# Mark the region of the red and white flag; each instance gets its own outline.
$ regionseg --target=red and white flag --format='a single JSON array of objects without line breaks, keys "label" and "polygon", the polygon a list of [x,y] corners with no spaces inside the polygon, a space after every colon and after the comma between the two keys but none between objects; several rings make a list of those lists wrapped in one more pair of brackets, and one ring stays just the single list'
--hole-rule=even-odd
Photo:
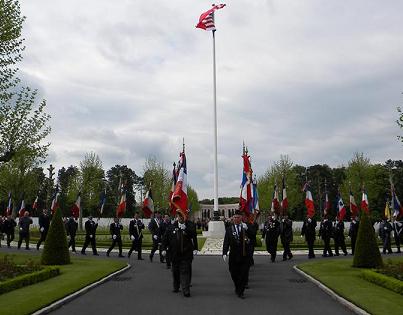
[{"label": "red and white flag", "polygon": [[223,4],[218,4],[220,5],[215,5],[209,10],[201,14],[199,20],[198,25],[197,23],[196,28],[200,28],[205,30],[208,31],[215,31],[214,18],[214,11],[224,8],[227,5]]},{"label": "red and white flag", "polygon": [[71,211],[72,216],[77,219],[79,216],[80,211],[81,207],[81,192],[79,192],[75,203],[73,205]]},{"label": "red and white flag", "polygon": [[358,214],[358,207],[355,200],[354,196],[351,190],[350,191],[350,198],[349,202],[350,206],[351,218],[355,218]]},{"label": "red and white flag", "polygon": [[142,208],[145,218],[150,218],[152,213],[154,212],[154,204],[153,202],[151,188],[147,191],[145,198],[143,202],[143,208]]},{"label": "red and white flag", "polygon": [[240,202],[239,201],[240,207],[240,211],[244,212],[248,217],[253,211],[253,187],[252,176],[253,172],[252,169],[251,164],[247,150],[244,145],[243,149],[243,153],[242,157],[243,161],[243,170],[241,183]]},{"label": "red and white flag", "polygon": [[279,208],[280,208],[279,197],[277,186],[277,184],[275,184],[274,187],[273,197],[271,205],[271,211],[277,214],[278,214]]},{"label": "red and white flag", "polygon": [[121,194],[120,201],[116,209],[116,217],[121,218],[124,214],[126,211],[126,191],[123,191]]},{"label": "red and white flag", "polygon": [[188,211],[187,184],[187,169],[185,152],[184,151],[180,153],[180,160],[178,163],[178,167],[179,171],[177,180],[171,201],[175,206],[177,211],[180,211],[185,218],[187,217]]},{"label": "red and white flag", "polygon": [[314,216],[315,212],[313,197],[309,187],[309,185],[307,182],[304,186],[303,191],[307,192],[306,193],[305,203],[307,210],[307,216],[311,218]]},{"label": "red and white flag", "polygon": [[59,188],[57,184],[55,192],[52,199],[51,207],[51,211],[52,215],[54,215],[59,205],[58,203],[59,193]]},{"label": "red and white flag", "polygon": [[26,210],[24,198],[23,198],[21,202],[21,205],[19,211],[19,217],[23,217]]},{"label": "red and white flag", "polygon": [[369,214],[369,207],[368,196],[366,191],[365,188],[364,188],[362,192],[361,211],[362,210],[368,214]]},{"label": "red and white flag", "polygon": [[8,216],[12,214],[12,195],[10,191],[8,197],[8,202],[6,210],[6,216]]},{"label": "red and white flag", "polygon": [[338,198],[338,211],[337,216],[339,220],[339,221],[343,221],[346,214],[346,209],[340,193],[339,191]]},{"label": "red and white flag", "polygon": [[38,209],[38,206],[39,196],[37,195],[33,203],[32,208],[34,211]]}]

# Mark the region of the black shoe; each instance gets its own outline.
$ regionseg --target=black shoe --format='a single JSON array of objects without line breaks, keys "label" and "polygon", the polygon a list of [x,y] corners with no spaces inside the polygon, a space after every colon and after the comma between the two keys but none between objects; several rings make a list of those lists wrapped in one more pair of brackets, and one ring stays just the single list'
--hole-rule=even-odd
[{"label": "black shoe", "polygon": [[82,255],[86,255],[86,253],[85,252],[81,252]]},{"label": "black shoe", "polygon": [[39,252],[39,246],[38,246],[36,248]]},{"label": "black shoe", "polygon": [[168,265],[167,264],[166,269],[171,269],[171,267],[172,266]]},{"label": "black shoe", "polygon": [[249,289],[249,286],[247,285],[246,284],[245,289]]},{"label": "black shoe", "polygon": [[142,258],[138,258],[138,260],[145,260]]},{"label": "black shoe", "polygon": [[293,255],[290,255],[288,258],[290,261],[293,257]]},{"label": "black shoe", "polygon": [[106,256],[109,257],[110,253],[108,252],[106,252]]},{"label": "black shoe", "polygon": [[186,293],[184,293],[184,297],[190,297],[190,293],[188,292]]},{"label": "black shoe", "polygon": [[24,248],[27,250],[30,250],[30,248],[28,247]]},{"label": "black shoe", "polygon": [[339,256],[339,253],[336,253],[335,256]]},{"label": "black shoe", "polygon": [[286,261],[288,259],[285,257],[283,257],[282,261]]},{"label": "black shoe", "polygon": [[173,292],[174,293],[178,293],[179,291],[179,289],[173,289],[172,293]]},{"label": "black shoe", "polygon": [[149,257],[150,262],[153,262],[153,256],[151,254]]},{"label": "black shoe", "polygon": [[348,253],[346,252],[345,251],[344,256],[347,256]]},{"label": "black shoe", "polygon": [[323,254],[322,257],[328,257],[328,255],[327,254]]},{"label": "black shoe", "polygon": [[243,293],[239,293],[238,296],[240,299],[245,299],[245,297]]},{"label": "black shoe", "polygon": [[92,254],[95,256],[99,256],[99,254],[97,253]]},{"label": "black shoe", "polygon": [[125,257],[125,256],[121,254],[120,253],[118,257],[122,257],[121,258]]},{"label": "black shoe", "polygon": [[11,248],[11,246],[9,245],[6,246],[9,248]]}]

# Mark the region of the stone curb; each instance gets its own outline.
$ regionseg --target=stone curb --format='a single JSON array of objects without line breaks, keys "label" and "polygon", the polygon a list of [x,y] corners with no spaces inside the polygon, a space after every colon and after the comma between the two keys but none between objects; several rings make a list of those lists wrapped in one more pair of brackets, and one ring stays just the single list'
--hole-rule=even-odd
[{"label": "stone curb", "polygon": [[304,277],[316,285],[322,290],[338,302],[356,314],[363,315],[372,315],[344,298],[339,295],[316,279],[306,273],[300,269],[295,265],[293,268],[296,272]]},{"label": "stone curb", "polygon": [[122,273],[131,268],[131,264],[127,264],[127,266],[105,277],[100,280],[85,287],[61,299],[56,301],[49,305],[31,314],[32,315],[48,314],[56,309],[60,308],[61,306],[86,293],[92,289],[104,283],[114,277]]}]

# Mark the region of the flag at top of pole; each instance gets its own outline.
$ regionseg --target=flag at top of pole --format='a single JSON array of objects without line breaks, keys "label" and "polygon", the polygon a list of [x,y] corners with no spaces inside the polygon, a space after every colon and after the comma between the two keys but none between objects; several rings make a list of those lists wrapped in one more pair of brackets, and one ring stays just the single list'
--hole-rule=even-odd
[{"label": "flag at top of pole", "polygon": [[213,5],[213,7],[209,10],[201,14],[199,20],[198,25],[197,23],[196,28],[200,28],[207,31],[216,31],[215,25],[214,22],[214,11],[224,8],[227,4],[220,4],[218,5]]}]

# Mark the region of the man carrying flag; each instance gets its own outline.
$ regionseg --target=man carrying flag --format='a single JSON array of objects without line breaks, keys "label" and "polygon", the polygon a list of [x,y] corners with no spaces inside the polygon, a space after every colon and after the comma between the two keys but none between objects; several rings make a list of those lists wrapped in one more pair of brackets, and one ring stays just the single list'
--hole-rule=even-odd
[{"label": "man carrying flag", "polygon": [[391,184],[392,197],[393,219],[392,223],[393,229],[394,238],[396,245],[397,249],[397,253],[401,252],[400,248],[401,240],[402,236],[403,224],[399,219],[403,216],[403,207],[400,202],[394,188],[394,184]]},{"label": "man carrying flag", "polygon": [[284,249],[283,256],[283,261],[287,260],[292,258],[293,256],[290,249],[290,244],[293,239],[292,221],[288,217],[288,203],[287,194],[286,190],[285,177],[283,177],[282,182],[282,198],[281,205],[282,217],[280,225],[280,237],[282,245]]},{"label": "man carrying flag", "polygon": [[309,251],[308,255],[308,259],[315,258],[314,249],[313,251],[314,242],[316,238],[316,228],[317,222],[313,217],[315,213],[314,204],[312,194],[309,188],[309,184],[307,181],[302,190],[306,193],[305,203],[307,210],[307,214],[306,218],[303,223],[301,231],[301,236],[305,236],[305,239],[307,243]]},{"label": "man carrying flag", "polygon": [[43,209],[43,213],[40,215],[38,220],[39,224],[40,238],[36,246],[37,250],[39,250],[41,243],[45,241],[47,236],[48,231],[50,226],[50,218],[46,209]]}]

